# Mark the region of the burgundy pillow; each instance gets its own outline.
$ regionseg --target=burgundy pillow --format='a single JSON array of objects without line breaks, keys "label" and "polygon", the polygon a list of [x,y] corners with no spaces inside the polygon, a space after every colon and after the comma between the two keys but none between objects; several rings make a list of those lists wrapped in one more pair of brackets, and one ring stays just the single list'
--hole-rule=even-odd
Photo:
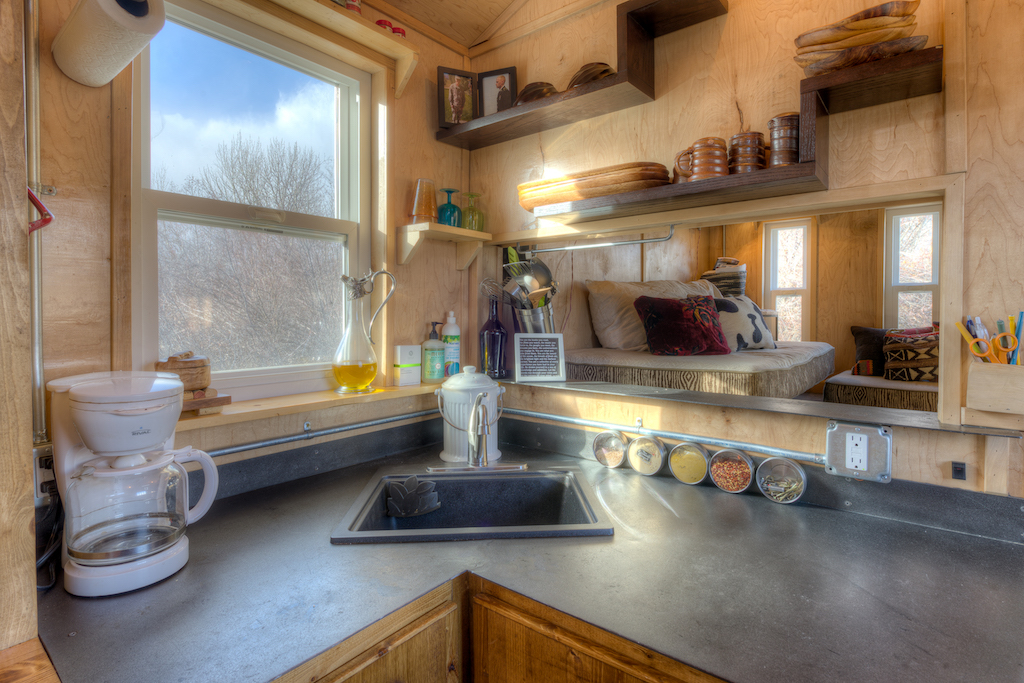
[{"label": "burgundy pillow", "polygon": [[696,296],[683,299],[665,299],[642,296],[634,300],[634,306],[644,327],[650,351],[656,355],[718,355],[730,353],[730,348],[723,335],[714,299],[710,296]]}]

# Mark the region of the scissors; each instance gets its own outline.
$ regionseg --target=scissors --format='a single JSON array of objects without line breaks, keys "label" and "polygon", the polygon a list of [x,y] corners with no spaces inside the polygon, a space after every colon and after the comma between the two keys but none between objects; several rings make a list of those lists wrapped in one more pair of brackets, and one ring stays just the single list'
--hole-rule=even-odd
[{"label": "scissors", "polygon": [[[988,359],[990,362],[1006,364],[1006,355],[1015,350],[1018,344],[1016,336],[1006,332],[995,335],[991,340],[983,338],[974,338],[970,345],[971,353],[982,360]],[[999,339],[1009,340],[1001,343]]]}]

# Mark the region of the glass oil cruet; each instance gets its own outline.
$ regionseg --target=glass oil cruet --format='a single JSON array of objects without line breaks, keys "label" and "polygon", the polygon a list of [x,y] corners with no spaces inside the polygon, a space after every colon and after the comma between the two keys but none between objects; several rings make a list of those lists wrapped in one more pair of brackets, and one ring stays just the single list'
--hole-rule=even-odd
[{"label": "glass oil cruet", "polygon": [[[380,270],[357,279],[343,274],[342,281],[346,290],[346,299],[349,310],[346,319],[346,327],[332,364],[334,377],[340,386],[336,391],[343,394],[354,393],[369,393],[375,390],[370,385],[377,373],[378,366],[377,359],[372,347],[374,343],[369,333],[375,319],[394,292],[397,285],[394,275],[384,270]],[[369,326],[364,327],[362,314],[364,305],[362,299],[373,291],[373,279],[380,275],[387,275],[391,280],[391,289],[371,318]]]}]

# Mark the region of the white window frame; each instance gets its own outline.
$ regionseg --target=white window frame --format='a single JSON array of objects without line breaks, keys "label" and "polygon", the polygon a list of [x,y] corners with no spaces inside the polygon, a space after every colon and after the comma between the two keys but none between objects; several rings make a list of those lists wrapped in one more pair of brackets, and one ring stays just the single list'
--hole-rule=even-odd
[{"label": "white window frame", "polygon": [[[932,319],[937,321],[940,298],[940,258],[942,219],[942,203],[895,207],[885,210],[883,273],[883,327],[890,329],[900,327],[898,320],[898,295],[904,292],[930,292],[932,296]],[[915,283],[903,284],[899,283],[899,262],[895,256],[898,252],[898,231],[896,227],[900,218],[908,216],[931,214],[933,223],[932,248],[932,283]]]},{"label": "white window frame", "polygon": [[[817,222],[815,216],[762,223],[763,247],[763,295],[764,309],[777,310],[776,300],[779,295],[802,295],[801,341],[815,340],[816,332],[816,298],[817,282],[816,273],[817,251]],[[805,228],[804,253],[804,265],[805,279],[803,288],[779,288],[775,280],[776,250],[777,243],[775,236],[779,230],[801,227]]]},{"label": "white window frame", "polygon": [[[373,138],[371,75],[302,44],[195,0],[176,0],[165,7],[168,18],[229,43],[258,52],[271,59],[329,81],[338,81],[337,73],[357,83],[357,105],[341,116],[358,117],[358,140],[347,162],[336,154],[335,175],[340,199],[342,188],[350,188],[346,202],[357,207],[357,221],[326,218],[169,193],[149,189],[149,144],[150,128],[149,49],[144,50],[134,62],[132,237],[132,329],[133,369],[152,370],[159,354],[157,221],[164,218],[208,224],[242,223],[247,229],[281,231],[282,226],[304,230],[345,234],[348,255],[347,272],[354,275],[369,269],[372,207],[372,183],[371,146]],[[221,392],[231,394],[235,401],[333,389],[335,385],[330,363],[241,371],[216,371],[216,359],[212,359],[214,384]],[[358,172],[358,186],[348,182],[350,174]]]}]

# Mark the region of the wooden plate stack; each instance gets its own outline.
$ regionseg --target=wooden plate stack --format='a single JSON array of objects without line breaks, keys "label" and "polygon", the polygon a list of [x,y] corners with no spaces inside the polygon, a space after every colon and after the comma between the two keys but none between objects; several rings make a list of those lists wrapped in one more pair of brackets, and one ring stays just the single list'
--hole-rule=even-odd
[{"label": "wooden plate stack", "polygon": [[927,42],[929,36],[911,36],[917,26],[914,14],[921,0],[893,0],[860,12],[838,22],[809,31],[796,38],[797,55],[794,59],[804,70],[806,76],[810,77],[923,48]]},{"label": "wooden plate stack", "polygon": [[524,209],[531,211],[538,206],[579,200],[634,191],[670,183],[667,169],[664,165],[652,162],[633,162],[570,174],[555,179],[532,181],[518,185],[519,203]]}]

